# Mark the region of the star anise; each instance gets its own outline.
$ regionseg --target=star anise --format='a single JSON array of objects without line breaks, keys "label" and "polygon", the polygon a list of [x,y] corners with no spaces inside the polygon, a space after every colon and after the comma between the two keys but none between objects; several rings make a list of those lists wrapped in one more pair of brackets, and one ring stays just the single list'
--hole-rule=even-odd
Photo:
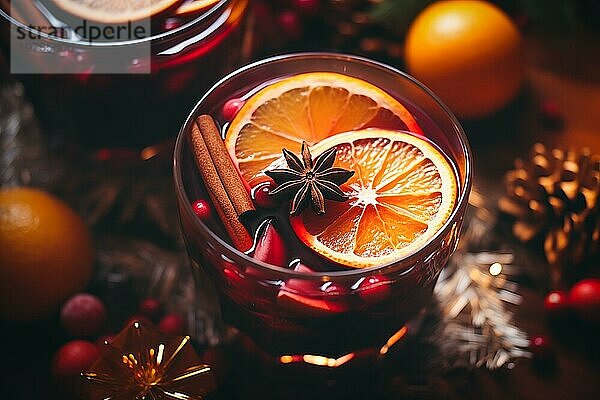
[{"label": "star anise", "polygon": [[337,151],[334,146],[318,156],[313,160],[307,144],[303,141],[301,153],[302,160],[287,149],[282,149],[283,155],[289,168],[273,169],[264,173],[274,180],[278,187],[272,191],[270,195],[287,194],[293,194],[290,211],[290,215],[297,215],[310,204],[315,213],[321,215],[325,213],[325,199],[337,201],[344,201],[348,198],[340,188],[341,185],[354,175],[354,171],[346,170],[342,168],[333,168]]}]

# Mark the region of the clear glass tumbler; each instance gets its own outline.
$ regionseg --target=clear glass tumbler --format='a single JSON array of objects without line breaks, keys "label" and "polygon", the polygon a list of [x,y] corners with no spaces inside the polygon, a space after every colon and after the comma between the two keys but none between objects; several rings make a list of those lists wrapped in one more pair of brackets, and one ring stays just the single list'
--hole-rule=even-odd
[{"label": "clear glass tumbler", "polygon": [[[438,275],[456,248],[471,186],[472,163],[470,149],[463,131],[456,119],[431,91],[411,77],[398,70],[371,60],[342,54],[308,53],[278,56],[243,67],[220,80],[201,98],[181,129],[174,152],[174,177],[181,224],[199,289],[216,288],[222,317],[225,323],[232,325],[255,342],[267,357],[278,365],[297,365],[335,368],[361,360],[385,359],[402,339],[418,330],[413,322],[429,303]],[[240,97],[252,89],[274,80],[297,74],[316,71],[340,73],[359,78],[378,86],[402,102],[415,117],[429,139],[436,143],[454,166],[458,183],[457,201],[450,217],[429,242],[410,256],[385,265],[347,271],[303,273],[262,263],[235,249],[195,216],[191,206],[193,201],[203,195],[203,188],[186,138],[196,117],[208,113],[218,118],[223,103],[232,97]],[[288,291],[302,302],[323,307],[293,308],[276,300],[281,291]],[[331,283],[349,289],[341,293],[326,293],[322,288]],[[322,314],[314,313],[315,308],[341,311]]]}]

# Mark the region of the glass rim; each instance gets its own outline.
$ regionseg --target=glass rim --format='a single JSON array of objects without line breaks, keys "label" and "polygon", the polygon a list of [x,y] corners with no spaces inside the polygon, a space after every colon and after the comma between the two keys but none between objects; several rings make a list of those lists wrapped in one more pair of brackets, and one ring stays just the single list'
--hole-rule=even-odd
[{"label": "glass rim", "polygon": [[122,47],[138,45],[157,40],[166,39],[201,23],[216,13],[220,9],[229,3],[236,0],[218,0],[210,9],[184,24],[176,28],[147,37],[140,39],[136,39],[124,41],[112,42],[90,42],[86,40],[75,40],[53,36],[24,24],[10,15],[10,11],[0,8],[0,15],[5,19],[13,26],[20,27],[28,32],[39,36],[45,39],[52,41],[75,46],[107,48],[114,47]]},{"label": "glass rim", "polygon": [[301,52],[278,55],[256,61],[236,69],[219,80],[204,94],[192,109],[181,128],[176,139],[173,157],[173,172],[176,196],[181,196],[186,200],[185,204],[191,203],[186,195],[180,166],[181,162],[180,158],[187,133],[192,120],[203,103],[214,91],[226,82],[249,70],[271,63],[297,59],[315,58],[322,59],[341,59],[382,69],[408,80],[433,99],[449,118],[458,135],[462,151],[465,157],[465,179],[457,198],[456,204],[450,215],[442,226],[431,238],[427,244],[408,256],[383,264],[370,267],[328,272],[318,271],[309,273],[294,271],[288,268],[276,266],[257,260],[232,246],[220,237],[194,214],[191,207],[179,207],[181,213],[186,213],[185,217],[190,218],[194,227],[205,231],[209,236],[235,256],[261,270],[279,274],[285,279],[292,278],[323,280],[327,277],[359,277],[367,275],[372,275],[394,269],[393,267],[400,264],[406,264],[411,265],[399,271],[402,275],[408,273],[416,266],[416,262],[429,249],[448,233],[455,221],[457,216],[467,205],[472,182],[472,152],[464,130],[457,119],[447,106],[427,87],[408,74],[384,63],[360,56],[342,53],[326,52]]}]

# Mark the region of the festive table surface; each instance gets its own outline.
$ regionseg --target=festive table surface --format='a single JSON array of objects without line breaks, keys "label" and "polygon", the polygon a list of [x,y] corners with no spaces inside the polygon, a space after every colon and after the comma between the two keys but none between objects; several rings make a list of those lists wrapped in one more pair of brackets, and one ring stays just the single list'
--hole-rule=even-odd
[{"label": "festive table surface", "polygon": [[[434,353],[427,344],[417,339],[415,347],[409,350],[397,373],[385,383],[385,387],[373,392],[371,398],[450,399],[593,399],[600,395],[600,344],[598,340],[598,326],[589,326],[570,316],[555,323],[549,322],[544,311],[543,296],[550,289],[547,266],[541,255],[509,238],[509,231],[500,229],[498,234],[514,247],[515,256],[524,271],[517,277],[522,303],[514,309],[514,323],[530,337],[541,335],[551,339],[553,355],[541,363],[535,359],[519,358],[510,366],[491,371],[484,368],[471,368],[431,371],[423,360],[435,359]],[[475,158],[475,188],[492,208],[504,189],[499,183],[506,171],[512,168],[515,157],[526,157],[532,144],[538,140],[548,147],[572,148],[588,147],[595,153],[600,153],[600,56],[598,39],[566,37],[558,41],[528,37],[526,41],[527,67],[527,84],[517,99],[499,113],[480,121],[465,121],[464,126],[472,145]],[[57,318],[43,322],[25,325],[2,322],[1,339],[5,369],[0,380],[0,397],[9,399],[64,398],[56,389],[50,378],[49,370],[52,354],[65,339]],[[290,389],[275,393],[270,390],[270,377],[256,369],[246,360],[236,358],[235,352],[230,350],[226,353],[231,371],[210,397],[214,399],[245,398],[281,398],[281,392],[288,398],[305,398],[304,388]],[[344,382],[343,398],[350,398],[349,393],[359,393],[363,397],[361,378]],[[558,126],[545,120],[543,108],[550,101],[561,122]],[[320,394],[335,398],[336,392],[326,393],[326,385]]]}]

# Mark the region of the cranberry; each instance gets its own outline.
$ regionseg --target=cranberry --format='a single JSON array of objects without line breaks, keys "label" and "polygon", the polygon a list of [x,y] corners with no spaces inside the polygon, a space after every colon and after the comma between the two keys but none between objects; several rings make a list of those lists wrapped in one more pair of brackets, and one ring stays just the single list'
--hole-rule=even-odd
[{"label": "cranberry", "polygon": [[168,314],[161,319],[158,326],[160,330],[164,333],[171,335],[184,335],[186,328],[186,323],[184,319],[180,315],[176,314]]},{"label": "cranberry", "polygon": [[287,266],[287,253],[283,239],[273,225],[271,221],[268,221],[266,227],[256,244],[256,247],[254,253],[254,258],[263,262],[282,267]]},{"label": "cranberry", "polygon": [[192,204],[192,207],[195,214],[203,221],[209,220],[212,214],[212,208],[208,201],[203,199],[199,199]]},{"label": "cranberry", "polygon": [[588,278],[577,282],[571,289],[569,293],[569,301],[573,309],[580,318],[588,322],[596,323],[600,322],[600,279],[592,278]]},{"label": "cranberry", "polygon": [[82,293],[74,296],[67,301],[63,306],[60,313],[61,323],[66,332],[70,335],[76,337],[90,337],[99,333],[104,326],[106,318],[106,310],[104,304],[96,297],[90,294]]},{"label": "cranberry", "polygon": [[53,359],[52,366],[52,373],[58,380],[78,378],[80,374],[88,369],[98,358],[100,354],[97,346],[91,342],[83,340],[74,340],[65,344],[58,350]]},{"label": "cranberry", "polygon": [[568,311],[569,307],[568,295],[565,291],[557,290],[556,291],[552,291],[547,294],[544,300],[544,305],[546,310],[550,315],[554,316],[563,315]]},{"label": "cranberry", "polygon": [[161,305],[159,301],[153,298],[145,298],[140,302],[138,310],[140,314],[144,316],[155,322],[160,315],[161,309]]},{"label": "cranberry", "polygon": [[266,209],[274,208],[276,204],[274,198],[270,195],[271,191],[275,189],[276,185],[273,181],[268,181],[260,184],[253,188],[252,193],[256,206]]},{"label": "cranberry", "polygon": [[359,283],[358,288],[359,297],[364,301],[368,303],[377,303],[382,301],[388,297],[391,291],[388,280],[384,277],[379,275],[369,277],[365,278]]},{"label": "cranberry", "polygon": [[222,114],[223,118],[227,121],[231,121],[243,106],[245,102],[243,99],[237,98],[233,98],[224,103],[222,110]]}]

